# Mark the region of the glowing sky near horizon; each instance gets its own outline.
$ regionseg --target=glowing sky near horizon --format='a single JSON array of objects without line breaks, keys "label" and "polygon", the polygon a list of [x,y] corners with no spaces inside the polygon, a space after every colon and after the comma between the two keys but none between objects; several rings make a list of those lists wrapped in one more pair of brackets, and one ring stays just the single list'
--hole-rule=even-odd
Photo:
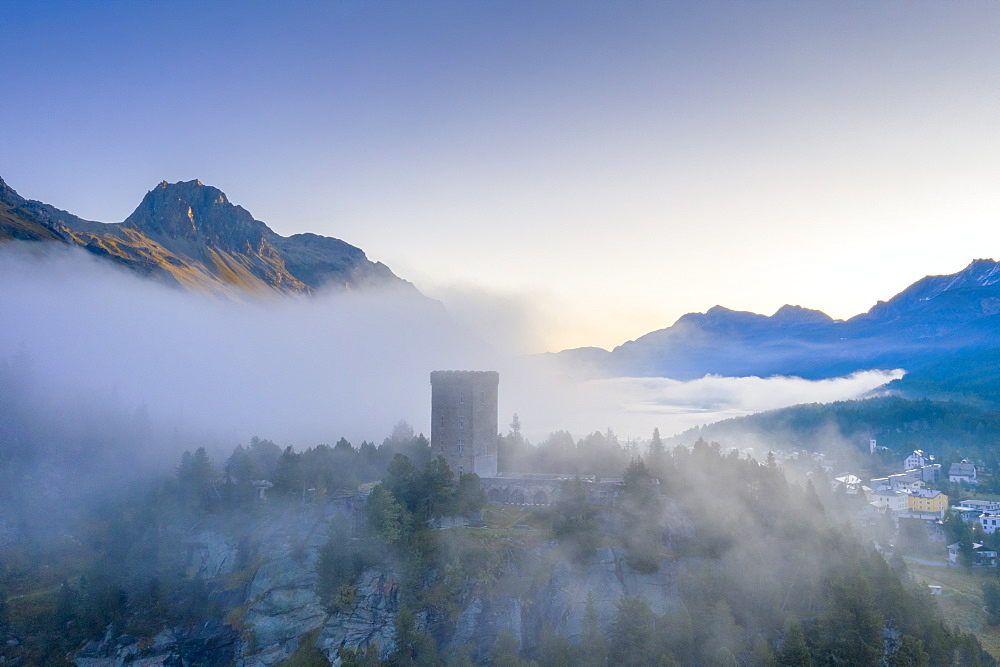
[{"label": "glowing sky near horizon", "polygon": [[14,0],[4,4],[0,48],[0,175],[21,194],[102,222],[122,221],[157,182],[197,179],[217,187],[283,236],[305,231],[344,238],[483,330],[511,338],[516,349],[535,351],[587,345],[610,347],[717,304],[768,314],[788,302],[849,318],[927,274],[955,273],[976,257],[1000,257],[1000,38],[1000,3],[992,2],[471,2],[128,2],[82,3]]}]

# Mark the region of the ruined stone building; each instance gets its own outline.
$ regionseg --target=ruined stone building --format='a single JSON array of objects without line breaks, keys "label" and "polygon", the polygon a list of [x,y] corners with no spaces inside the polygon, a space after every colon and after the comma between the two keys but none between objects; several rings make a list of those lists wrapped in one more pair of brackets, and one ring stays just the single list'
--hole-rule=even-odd
[{"label": "ruined stone building", "polygon": [[[570,473],[560,475],[498,472],[498,395],[499,373],[495,371],[433,371],[430,375],[432,389],[431,412],[431,442],[432,456],[443,456],[456,476],[473,471],[478,475],[491,503],[548,505],[556,502],[563,483],[576,476]],[[620,490],[620,480],[601,480],[593,476],[585,476],[580,478],[587,486],[588,501],[598,504],[611,505]]]},{"label": "ruined stone building", "polygon": [[431,444],[433,456],[442,455],[457,475],[473,471],[482,478],[497,476],[498,393],[499,373],[495,371],[433,371],[431,375],[432,394],[431,425]]}]

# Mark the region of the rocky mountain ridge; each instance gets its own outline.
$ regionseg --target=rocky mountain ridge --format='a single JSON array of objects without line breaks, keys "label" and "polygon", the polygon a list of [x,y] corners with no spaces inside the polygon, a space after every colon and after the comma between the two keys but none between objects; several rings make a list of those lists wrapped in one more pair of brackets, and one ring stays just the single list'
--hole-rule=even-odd
[{"label": "rocky mountain ridge", "polygon": [[340,240],[306,233],[283,238],[240,206],[232,204],[221,190],[196,180],[176,183],[162,182],[146,194],[136,210],[121,223],[91,222],[42,202],[26,200],[0,179],[0,242],[52,242],[79,248],[140,274],[172,285],[230,295],[245,293],[311,294],[321,289],[350,289],[373,286],[393,286],[416,292],[412,285],[394,275],[384,264],[370,261],[362,250]]},{"label": "rocky mountain ridge", "polygon": [[703,313],[687,313],[669,327],[644,335],[608,351],[592,348],[570,349],[547,357],[570,371],[583,367],[591,375],[659,376],[685,380],[716,374],[728,376],[793,375],[817,380],[869,369],[913,369],[955,354],[966,354],[1000,346],[1000,264],[991,259],[978,259],[956,274],[925,277],[887,301],[879,301],[869,311],[846,320],[835,320],[820,311],[787,304],[770,316],[716,306]]}]

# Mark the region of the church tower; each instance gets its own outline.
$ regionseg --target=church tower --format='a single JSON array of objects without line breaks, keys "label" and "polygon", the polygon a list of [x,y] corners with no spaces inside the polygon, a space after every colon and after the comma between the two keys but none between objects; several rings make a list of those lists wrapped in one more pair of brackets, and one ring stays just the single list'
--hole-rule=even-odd
[{"label": "church tower", "polygon": [[433,371],[430,376],[432,389],[431,424],[431,440],[432,456],[443,455],[456,476],[473,471],[481,477],[495,477],[497,473],[498,393],[499,373],[494,371]]}]

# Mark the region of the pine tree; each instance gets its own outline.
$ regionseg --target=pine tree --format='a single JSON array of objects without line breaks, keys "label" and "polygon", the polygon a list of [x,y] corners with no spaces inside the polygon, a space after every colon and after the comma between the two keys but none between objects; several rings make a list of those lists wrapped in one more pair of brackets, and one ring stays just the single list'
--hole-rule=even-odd
[{"label": "pine tree", "polygon": [[778,665],[782,667],[812,667],[814,663],[805,640],[805,636],[802,627],[797,621],[792,621],[785,632],[784,642],[778,660]]},{"label": "pine tree", "polygon": [[539,641],[538,656],[541,665],[548,667],[570,667],[570,648],[567,638],[555,632],[549,624],[545,624],[542,629]]},{"label": "pine tree", "polygon": [[768,642],[761,634],[757,634],[754,641],[752,649],[747,662],[748,667],[778,667],[777,659],[774,651]]},{"label": "pine tree", "polygon": [[654,629],[655,617],[645,600],[640,596],[630,597],[624,596],[616,603],[617,612],[612,624],[608,653],[609,662],[614,665],[642,667],[654,663],[658,654]]},{"label": "pine tree", "polygon": [[520,643],[513,633],[509,630],[504,629],[500,632],[494,645],[489,652],[489,657],[494,667],[532,667],[536,665],[533,661],[526,661],[520,657]]},{"label": "pine tree", "polygon": [[592,592],[588,590],[585,609],[581,625],[581,640],[577,648],[577,655],[574,664],[583,667],[605,667],[607,663],[607,645],[601,630],[594,599]]},{"label": "pine tree", "polygon": [[653,474],[662,479],[666,455],[665,448],[658,428],[654,427],[653,433],[648,455],[650,468],[652,469]]},{"label": "pine tree", "polygon": [[627,561],[630,566],[639,572],[647,574],[657,571],[659,566],[660,551],[662,544],[660,527],[663,516],[663,505],[657,482],[641,459],[637,459],[629,464],[623,475],[623,488],[621,496],[621,510],[623,518],[624,541],[627,553]]},{"label": "pine tree", "polygon": [[556,507],[557,515],[553,523],[553,532],[556,538],[569,549],[571,559],[582,563],[592,556],[599,542],[600,532],[596,512],[587,499],[586,488],[578,476],[573,479],[565,481],[562,485]]},{"label": "pine tree", "polygon": [[292,447],[288,446],[277,460],[273,478],[274,492],[291,496],[303,494],[305,478],[300,455],[295,453]]}]

